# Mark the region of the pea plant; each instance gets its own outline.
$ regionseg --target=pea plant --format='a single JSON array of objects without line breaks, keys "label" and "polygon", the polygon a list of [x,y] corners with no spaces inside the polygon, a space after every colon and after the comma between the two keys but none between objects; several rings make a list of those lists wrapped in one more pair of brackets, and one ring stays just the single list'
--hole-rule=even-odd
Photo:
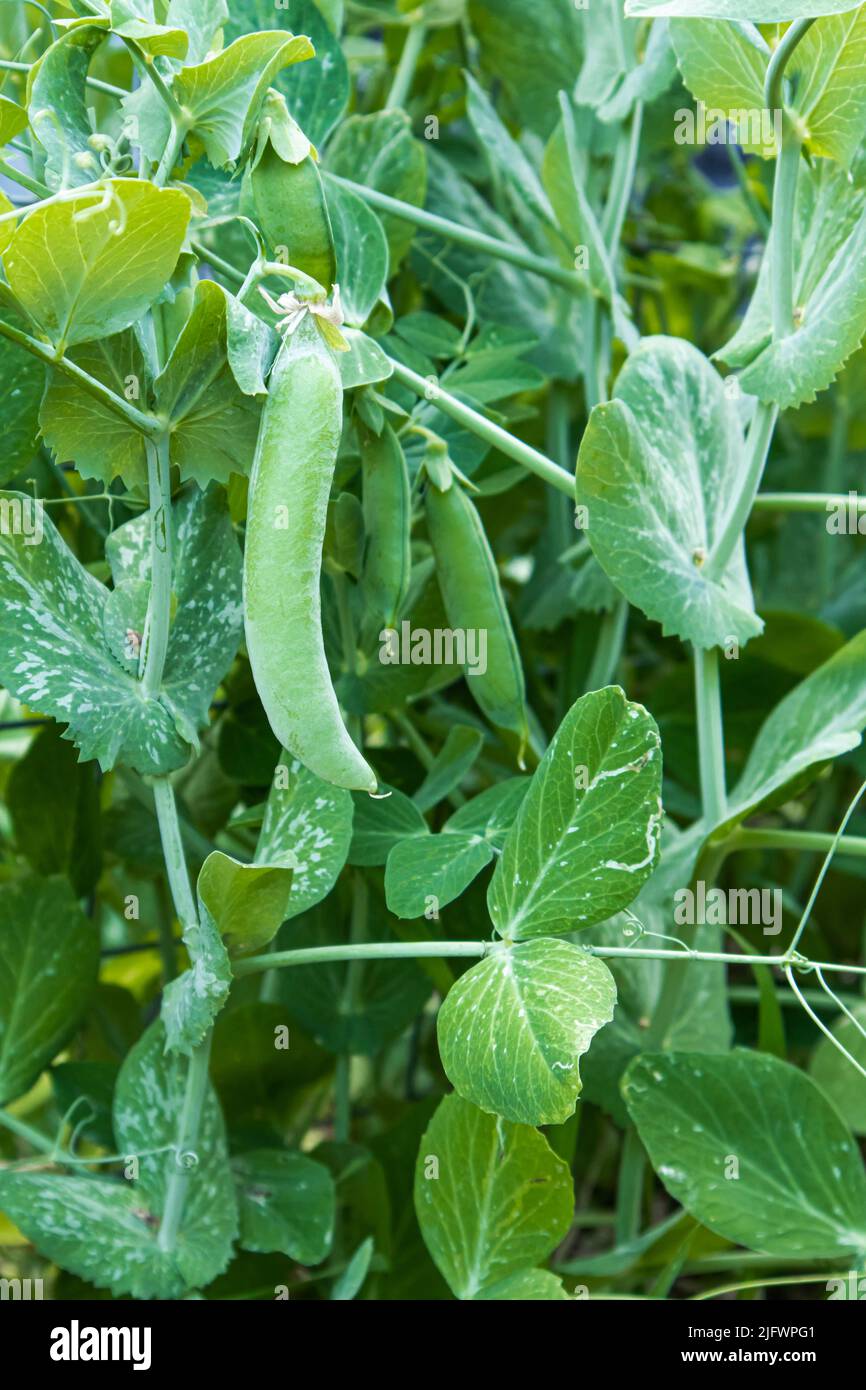
[{"label": "pea plant", "polygon": [[866,663],[865,506],[856,489],[866,441],[866,6],[833,0],[409,0],[24,0],[0,5],[0,397],[5,439],[0,485],[0,1274],[47,1279],[55,1297],[542,1300],[750,1296],[863,1297],[866,1286],[866,924],[864,920]]}]

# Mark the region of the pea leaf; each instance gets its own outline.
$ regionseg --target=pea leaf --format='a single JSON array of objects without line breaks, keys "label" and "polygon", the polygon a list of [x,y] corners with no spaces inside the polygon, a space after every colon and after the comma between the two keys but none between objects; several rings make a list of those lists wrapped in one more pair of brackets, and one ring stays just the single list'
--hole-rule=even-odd
[{"label": "pea leaf", "polygon": [[100,944],[95,928],[83,915],[65,878],[17,879],[0,885],[0,1104],[5,1105],[27,1091],[64,1045],[80,1021],[97,978]]},{"label": "pea leaf", "polygon": [[[670,23],[670,34],[684,82],[694,97],[715,111],[723,111],[731,119],[740,112],[764,113],[764,86],[768,58],[726,19],[673,19]],[[765,144],[764,122],[749,122],[747,130],[737,129],[744,149],[768,158],[775,152],[775,139]],[[750,138],[757,133],[758,140]]]},{"label": "pea leaf", "polygon": [[816,20],[795,49],[788,71],[796,81],[795,109],[802,117],[809,132],[808,146],[815,154],[829,157],[848,167],[852,161],[866,133],[866,13],[862,5],[843,14],[832,14]]},{"label": "pea leaf", "polygon": [[628,702],[619,687],[609,687],[579,698],[562,723],[536,772],[507,839],[488,892],[488,907],[497,932],[510,940],[573,931],[605,919],[631,902],[655,866],[662,815],[660,739],[655,723],[642,706]]},{"label": "pea leaf", "polygon": [[525,1276],[533,1265],[545,1259],[568,1232],[573,1212],[572,1180],[566,1164],[553,1153],[544,1137],[528,1127],[499,1122],[456,1096],[444,1097],[421,1140],[415,1174],[415,1207],[424,1242],[457,1299],[471,1299],[486,1293],[512,1276]]},{"label": "pea leaf", "polygon": [[201,1043],[227,999],[232,981],[232,974],[228,953],[214,917],[202,899],[202,880],[209,862],[217,856],[213,854],[206,860],[199,879],[199,922],[184,923],[183,940],[190,957],[190,967],[164,987],[161,1015],[168,1051],[191,1055],[193,1049]]},{"label": "pea leaf", "polygon": [[720,579],[708,579],[701,569],[724,523],[727,502],[739,481],[744,440],[733,403],[727,398],[720,378],[698,350],[682,339],[646,337],[630,356],[617,381],[614,400],[594,408],[579,450],[576,499],[588,512],[587,534],[594,553],[611,582],[649,617],[661,623],[663,631],[707,648],[734,640],[743,643],[763,630],[754,610],[741,542]]},{"label": "pea leaf", "polygon": [[270,864],[293,860],[294,870],[285,917],[292,918],[308,910],[330,893],[346,861],[352,837],[353,805],[352,794],[321,779],[283,751],[275,772],[256,851],[256,863]]},{"label": "pea leaf", "polygon": [[[354,972],[352,993],[347,993],[348,962],[338,961],[281,970],[278,977],[279,998],[303,1030],[332,1052],[347,1052],[373,1055],[406,1028],[428,999],[433,985],[414,960],[376,960],[364,962],[363,971]],[[280,950],[336,944],[346,938],[334,904],[322,905],[284,927],[279,938]],[[383,914],[375,914],[381,919],[370,925],[370,936],[382,941],[390,936]]]},{"label": "pea leaf", "polygon": [[262,1149],[245,1153],[233,1161],[240,1215],[241,1247],[258,1252],[276,1251],[306,1266],[319,1264],[329,1254],[335,1219],[335,1185],[328,1168],[301,1154],[277,1149]]},{"label": "pea leaf", "polygon": [[732,368],[739,369],[741,389],[786,409],[815,399],[816,393],[827,388],[860,343],[866,328],[866,188],[851,184],[845,171],[821,159],[812,170],[801,168],[797,188],[793,245],[795,318],[795,330],[784,338],[773,340],[770,289],[769,255],[765,252],[754,295],[740,328],[717,355]]},{"label": "pea leaf", "polygon": [[468,11],[473,33],[479,42],[481,67],[487,77],[501,80],[519,121],[547,138],[559,118],[558,92],[572,89],[584,49],[582,15],[572,6],[547,5],[534,11],[532,25],[526,24],[526,11],[520,0],[469,0]]},{"label": "pea leaf", "polygon": [[[114,1125],[118,1151],[139,1157],[139,1177],[131,1187],[150,1211],[162,1215],[172,1166],[172,1153],[149,1151],[176,1145],[177,1118],[181,1110],[187,1070],[182,1060],[166,1054],[164,1028],[156,1021],[126,1056],[115,1088]],[[237,1206],[227,1150],[223,1119],[213,1088],[207,1082],[195,1152],[199,1162],[187,1168],[188,1194],[172,1262],[185,1288],[206,1285],[227,1266],[237,1232]]]},{"label": "pea leaf", "polygon": [[175,26],[155,22],[154,0],[110,0],[110,20],[112,32],[133,40],[146,54],[182,59],[188,55],[189,39],[184,25]]},{"label": "pea leaf", "polygon": [[777,792],[806,772],[859,746],[863,729],[866,725],[866,634],[860,633],[808,676],[775,706],[760,729],[741,777],[728,800],[731,819],[740,819],[756,810]]},{"label": "pea leaf", "polygon": [[341,288],[345,318],[350,326],[363,327],[376,305],[387,281],[389,258],[388,246],[382,224],[375,212],[350,190],[330,181],[327,186],[327,201],[335,245],[338,282]]},{"label": "pea leaf", "polygon": [[[341,123],[328,147],[327,166],[331,172],[418,207],[424,207],[426,188],[426,157],[423,144],[413,137],[410,119],[404,111],[387,110],[365,115],[352,115]],[[416,231],[411,223],[384,213],[381,220],[389,248],[389,274],[393,276],[408,251]]]},{"label": "pea leaf", "polygon": [[[50,372],[38,417],[45,442],[61,460],[72,461],[83,478],[99,478],[108,485],[116,476],[122,478],[128,487],[144,484],[147,478],[145,448],[142,435],[111,409],[84,390],[70,377],[59,372]],[[137,337],[131,328],[119,334],[75,347],[67,355],[78,366],[120,396],[139,404],[146,387],[146,368]]]},{"label": "pea leaf", "polygon": [[[39,430],[39,410],[46,383],[45,367],[33,356],[5,338],[0,338],[0,409],[2,413],[4,433],[4,449],[0,469],[0,486],[4,486],[29,464],[36,450]],[[17,327],[24,327],[23,323],[13,311],[5,310],[3,318]]]},{"label": "pea leaf", "polygon": [[37,208],[20,223],[3,258],[9,284],[20,304],[57,349],[115,334],[139,319],[159,293],[174,270],[185,236],[190,213],[189,199],[181,191],[156,188],[146,180],[114,179],[104,184],[105,208],[99,204],[99,195],[91,194]]},{"label": "pea leaf", "polygon": [[467,725],[457,725],[449,729],[445,742],[428,771],[421,785],[413,795],[413,799],[421,811],[425,812],[435,806],[459,786],[477,760],[483,744],[483,736],[480,731]]},{"label": "pea leaf", "polygon": [[143,697],[140,683],[126,672],[106,644],[103,621],[109,591],[90,574],[69,550],[50,518],[36,513],[36,522],[43,530],[41,544],[33,544],[35,532],[23,533],[33,500],[11,492],[0,495],[0,505],[13,524],[0,527],[0,599],[0,679],[10,692],[36,710],[67,723],[66,736],[77,744],[84,760],[95,758],[106,771],[120,759],[144,774],[160,774],[179,767],[188,759],[189,745],[178,732],[173,713],[162,700]]},{"label": "pea leaf", "polygon": [[857,7],[856,0],[803,0],[625,0],[625,13],[627,17],[638,18],[646,16],[696,17],[769,24],[813,16],[844,13]]},{"label": "pea leaf", "polygon": [[52,190],[89,183],[100,176],[101,164],[89,140],[93,132],[88,114],[85,83],[91,61],[96,50],[105,40],[107,31],[94,25],[82,25],[67,32],[48,48],[30,73],[28,84],[28,111],[31,128],[45,153],[45,183]]},{"label": "pea leaf", "polygon": [[354,865],[365,866],[384,865],[392,848],[407,837],[427,835],[428,828],[424,819],[414,802],[398,790],[381,783],[379,793],[375,798],[362,793],[353,793],[354,813],[353,835],[349,853],[349,862]]},{"label": "pea leaf", "polygon": [[[206,491],[191,487],[175,503],[172,510],[173,544],[172,585],[175,607],[169,638],[161,698],[190,735],[208,723],[210,705],[215,692],[236,656],[242,629],[242,559],[229,514],[225,491],[213,486]],[[150,582],[150,515],[149,511],[116,529],[106,541],[106,555],[111,567],[116,588],[125,581]]]},{"label": "pea leaf", "polygon": [[488,1287],[474,1296],[476,1301],[570,1301],[570,1297],[564,1288],[561,1279],[548,1270],[535,1269],[518,1272]]},{"label": "pea leaf", "polygon": [[578,1063],[598,1030],[612,1018],[616,996],[614,980],[604,963],[567,941],[541,938],[511,947],[500,946],[458,979],[440,1009],[437,1028],[443,1067],[458,1093],[483,1109],[517,1123],[536,1125],[563,1123],[573,1112],[581,1087]]},{"label": "pea leaf", "polygon": [[13,766],[7,783],[5,799],[17,847],[35,872],[44,875],[65,873],[80,897],[92,891],[99,879],[102,868],[98,772],[93,763],[79,763],[72,745],[62,740],[59,726],[52,724],[39,732],[20,761]]},{"label": "pea leaf", "polygon": [[239,388],[227,352],[227,296],[213,281],[202,280],[197,283],[192,310],[154,387],[158,407],[171,423],[171,459],[179,467],[182,480],[194,479],[203,488],[212,480],[227,482],[231,473],[248,473],[251,467],[258,433],[260,406]]},{"label": "pea leaf", "polygon": [[6,96],[0,96],[0,148],[5,147],[10,141],[28,127],[28,116],[26,110]]},{"label": "pea leaf", "polygon": [[805,1258],[837,1258],[866,1251],[866,1175],[857,1146],[843,1122],[812,1080],[798,1069],[767,1054],[739,1050],[723,1056],[695,1053],[648,1054],[634,1060],[623,1081],[623,1095],[655,1169],[671,1195],[705,1226],[732,1241],[767,1254]]},{"label": "pea leaf", "polygon": [[[813,1055],[810,1066],[810,1074],[826,1097],[830,1100],[853,1133],[861,1136],[866,1134],[866,1089],[861,1075],[830,1038],[821,1039]],[[841,1015],[832,1026],[833,1036],[861,1066],[866,1066],[866,1042],[862,1030],[866,1022],[866,1003],[852,1008],[853,1018]]]}]

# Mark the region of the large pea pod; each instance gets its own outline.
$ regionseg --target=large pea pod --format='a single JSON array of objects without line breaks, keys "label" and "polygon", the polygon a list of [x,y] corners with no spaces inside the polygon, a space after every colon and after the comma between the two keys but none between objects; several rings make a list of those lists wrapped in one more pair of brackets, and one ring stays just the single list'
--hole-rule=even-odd
[{"label": "large pea pod", "polygon": [[386,422],[380,436],[364,429],[361,436],[364,522],[367,538],[362,583],[369,624],[376,629],[374,637],[382,627],[393,627],[408,592],[411,570],[410,536],[411,530],[411,492],[409,476],[403,449],[392,427]]},{"label": "large pea pod", "polygon": [[260,427],[250,486],[244,569],[244,598],[246,641],[256,686],[277,741],[313,772],[330,783],[350,789],[376,791],[376,777],[352,741],[343,722],[329,672],[322,633],[320,583],[327,509],[341,434],[342,390],[339,370],[313,324],[307,318],[281,350],[274,367]]},{"label": "large pea pod", "polygon": [[284,248],[280,254],[287,258],[289,264],[303,271],[329,290],[337,278],[333,235],[321,175],[311,155],[296,164],[287,163],[269,142],[259,161],[244,177],[242,208],[257,222],[271,249]]},{"label": "large pea pod", "polygon": [[524,678],[520,658],[495,563],[479,514],[471,499],[454,480],[445,492],[429,482],[425,494],[425,508],[429,535],[435,555],[439,583],[450,628],[463,633],[486,634],[486,669],[467,670],[467,684],[481,710],[496,726],[519,736],[521,751],[527,740]]}]

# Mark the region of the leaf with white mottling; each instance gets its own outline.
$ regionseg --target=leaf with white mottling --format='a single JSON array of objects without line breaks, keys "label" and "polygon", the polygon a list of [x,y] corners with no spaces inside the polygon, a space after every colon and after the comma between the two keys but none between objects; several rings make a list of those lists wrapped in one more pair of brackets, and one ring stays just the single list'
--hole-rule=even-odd
[{"label": "leaf with white mottling", "polygon": [[256,1252],[278,1252],[308,1267],[322,1262],[330,1251],[335,1219],[335,1184],[330,1172],[324,1165],[301,1153],[275,1149],[263,1149],[245,1153],[232,1162],[239,1203],[242,1248]]},{"label": "leaf with white mottling", "polygon": [[201,1043],[227,999],[232,981],[232,973],[228,953],[213,916],[199,897],[199,922],[186,924],[182,938],[190,959],[190,967],[164,987],[161,1016],[165,1028],[167,1050],[188,1054]]},{"label": "leaf with white mottling", "polygon": [[[120,759],[144,775],[161,775],[185,764],[190,746],[178,732],[174,716],[162,701],[144,697],[140,682],[126,672],[105,645],[104,614],[109,592],[77,560],[47,515],[42,516],[43,540],[37,545],[13,525],[0,527],[0,680],[11,693],[34,710],[67,723],[66,736],[78,744],[83,760],[95,758],[106,771]],[[33,498],[6,492],[0,500],[8,515],[28,517]]]},{"label": "leaf with white mottling", "polygon": [[573,931],[610,917],[633,900],[655,866],[661,822],[661,748],[657,725],[642,706],[627,701],[621,689],[613,686],[582,696],[566,715],[535,774],[507,839],[488,892],[488,908],[499,935],[515,940]]},{"label": "leaf with white mottling", "polygon": [[459,1093],[479,1107],[517,1123],[536,1125],[563,1123],[573,1112],[581,1087],[579,1059],[588,1049],[597,1031],[612,1019],[617,994],[614,980],[604,963],[568,941],[541,938],[512,947],[498,946],[457,980],[440,1009],[437,1031],[444,1070]]},{"label": "leaf with white mottling", "polygon": [[275,772],[256,851],[255,864],[272,864],[291,858],[295,869],[285,918],[292,918],[306,911],[328,895],[346,861],[352,836],[353,802],[351,793],[325,782],[284,751]]},{"label": "leaf with white mottling", "polygon": [[526,1274],[558,1245],[570,1227],[574,1204],[572,1181],[567,1165],[553,1153],[544,1137],[529,1127],[500,1122],[453,1094],[442,1100],[421,1140],[416,1167],[414,1203],[422,1235],[432,1258],[458,1299],[472,1299],[486,1292],[493,1297],[502,1296],[492,1292],[505,1281]]},{"label": "leaf with white mottling", "polygon": [[83,916],[66,878],[55,877],[46,879],[26,878],[0,884],[0,1104],[5,1105],[27,1091],[71,1036],[83,1014],[96,981],[99,961],[99,936],[92,923]]},{"label": "leaf with white mottling", "polygon": [[680,338],[645,337],[617,378],[614,400],[594,407],[578,453],[576,500],[588,513],[587,535],[594,554],[612,583],[650,618],[662,623],[663,631],[706,648],[759,635],[763,625],[754,610],[741,539],[723,575],[710,579],[703,568],[723,527],[729,501],[740,480],[744,443],[736,408],[726,395],[721,378],[698,349]]}]

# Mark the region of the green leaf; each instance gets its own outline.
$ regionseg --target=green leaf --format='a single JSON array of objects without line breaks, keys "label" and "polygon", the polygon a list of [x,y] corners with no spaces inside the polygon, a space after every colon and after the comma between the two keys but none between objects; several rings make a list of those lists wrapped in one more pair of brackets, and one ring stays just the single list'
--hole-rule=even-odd
[{"label": "green leaf", "polygon": [[[764,87],[768,59],[736,26],[725,20],[699,19],[673,19],[670,24],[670,34],[684,82],[694,97],[714,112],[722,111],[731,119],[736,119],[736,113],[756,114],[757,120],[749,120],[747,129],[737,126],[743,149],[767,158],[775,153],[775,139],[764,144],[765,122],[760,119],[765,110]],[[749,137],[757,134],[759,138],[755,141]]]},{"label": "green leaf", "polygon": [[846,166],[850,165],[862,142],[866,128],[866,10],[861,3],[857,9],[819,19],[812,25],[796,48],[787,69],[788,75],[797,81],[793,105],[808,129],[808,148],[815,154],[829,157]]},{"label": "green leaf", "polygon": [[241,1244],[244,1249],[259,1252],[279,1252],[305,1266],[320,1264],[330,1252],[335,1216],[335,1186],[328,1168],[301,1154],[277,1149],[262,1149],[245,1153],[233,1162],[240,1212]]},{"label": "green leaf", "polygon": [[58,877],[45,879],[21,879],[0,885],[0,1104],[4,1105],[27,1091],[68,1040],[80,1021],[97,978],[99,958],[99,934],[81,912],[67,881]]},{"label": "green leaf", "polygon": [[708,1229],[747,1248],[780,1257],[839,1259],[866,1252],[866,1173],[855,1141],[813,1081],[793,1066],[762,1053],[737,1051],[723,1056],[681,1053],[644,1055],[633,1062],[623,1081],[623,1095],[654,1167],[670,1194]]},{"label": "green leaf", "polygon": [[570,1296],[564,1289],[561,1279],[549,1271],[541,1269],[532,1269],[518,1272],[492,1285],[475,1295],[475,1301],[571,1301]]},{"label": "green leaf", "polygon": [[413,800],[422,812],[430,810],[456,790],[476,762],[482,748],[484,739],[480,731],[467,725],[457,725],[449,729],[445,742],[425,776],[424,780],[413,796]]},{"label": "green leaf", "polygon": [[4,147],[14,138],[27,128],[28,122],[27,112],[15,102],[5,96],[0,96],[0,148]]},{"label": "green leaf", "polygon": [[214,916],[202,900],[202,880],[209,863],[218,855],[212,854],[207,859],[199,877],[199,921],[184,924],[183,940],[190,957],[190,967],[164,988],[161,1015],[165,1029],[167,1050],[188,1055],[202,1042],[226,1002],[232,982],[232,975],[229,957]]},{"label": "green leaf", "polygon": [[393,375],[393,367],[388,357],[376,341],[359,330],[343,326],[341,331],[345,340],[349,346],[349,351],[339,353],[338,360],[344,392],[360,386],[382,382]]},{"label": "green leaf", "polygon": [[[172,591],[175,600],[161,697],[175,715],[181,728],[193,731],[207,726],[213,695],[235,658],[242,632],[242,558],[230,517],[225,492],[216,486],[203,491],[191,487],[176,500],[172,509],[173,545]],[[149,511],[114,531],[105,542],[116,590],[124,581],[150,582],[150,515]]]},{"label": "green leaf", "polygon": [[0,528],[0,599],[0,681],[22,702],[69,725],[64,736],[77,743],[83,760],[97,759],[105,772],[121,760],[143,774],[161,775],[185,764],[190,746],[178,731],[174,715],[161,700],[143,697],[140,683],[126,672],[106,644],[103,624],[108,591],[78,562],[49,518],[36,513],[36,523],[44,528],[40,545],[33,544],[34,532],[24,534],[33,500],[14,493],[3,493],[0,502],[14,523]]},{"label": "green leaf", "polygon": [[[417,207],[424,207],[426,191],[426,156],[423,143],[413,137],[410,117],[403,111],[385,110],[366,115],[351,115],[341,123],[328,147],[327,166],[331,172]],[[408,251],[416,231],[411,223],[384,213],[381,218],[389,249],[390,276],[394,274]]]},{"label": "green leaf", "polygon": [[270,864],[293,861],[294,870],[285,917],[289,919],[307,911],[330,893],[346,861],[352,837],[353,809],[352,794],[321,779],[283,751],[275,772],[256,851],[256,864]]},{"label": "green leaf", "polygon": [[5,799],[17,847],[35,872],[44,876],[63,872],[69,879],[79,897],[93,890],[100,876],[102,864],[97,770],[93,763],[79,763],[73,747],[61,739],[61,730],[53,723],[38,733],[22,758],[12,768],[6,787]]},{"label": "green leaf", "polygon": [[113,179],[104,184],[106,208],[101,207],[97,193],[37,208],[20,223],[3,258],[8,281],[19,302],[57,349],[115,334],[138,320],[157,296],[174,270],[185,236],[190,213],[190,200],[181,191],[156,188],[145,179]]},{"label": "green leaf", "polygon": [[537,770],[506,841],[488,892],[488,907],[497,932],[510,940],[573,931],[606,919],[631,902],[655,866],[661,822],[661,748],[656,724],[642,706],[628,702],[619,687],[608,687],[579,698],[566,716]]},{"label": "green leaf", "polygon": [[793,244],[795,331],[778,341],[772,338],[769,255],[765,252],[756,288],[741,326],[717,356],[732,368],[738,369],[741,389],[786,409],[815,399],[816,393],[827,388],[862,340],[866,326],[866,190],[835,165],[820,159],[812,169],[801,167],[797,187]]},{"label": "green leaf", "polygon": [[424,1241],[434,1261],[458,1299],[472,1299],[544,1260],[565,1236],[571,1224],[574,1202],[571,1177],[567,1165],[553,1153],[544,1137],[529,1127],[499,1122],[456,1096],[448,1096],[441,1102],[421,1140],[415,1174],[415,1206]]},{"label": "green leaf", "polygon": [[581,1087],[578,1060],[588,1050],[596,1032],[612,1019],[616,997],[614,980],[604,963],[568,941],[541,938],[511,947],[498,945],[478,964],[471,967],[453,986],[440,1010],[437,1028],[443,1067],[458,1093],[483,1109],[517,1123],[535,1125],[563,1123],[573,1112]]},{"label": "green leaf", "polygon": [[727,397],[720,377],[697,349],[684,340],[664,337],[644,338],[619,375],[613,401],[594,407],[579,450],[576,499],[588,512],[587,533],[593,552],[614,586],[649,617],[661,623],[663,631],[704,647],[747,641],[762,631],[762,623],[754,612],[742,541],[737,547],[724,575],[709,580],[702,569],[724,524],[730,498],[739,485],[744,445],[735,405]]},{"label": "green leaf", "polygon": [[[60,459],[73,461],[82,478],[99,478],[107,485],[115,478],[120,476],[129,488],[146,483],[146,458],[143,436],[122,418],[63,373],[51,371],[38,417],[45,442]],[[145,389],[146,369],[139,342],[133,330],[129,329],[120,334],[75,347],[67,355],[76,365],[117,394],[139,405]]]},{"label": "green leaf", "polygon": [[102,169],[98,155],[90,141],[93,132],[87,109],[86,79],[93,55],[106,38],[105,29],[92,25],[83,25],[67,32],[48,48],[31,71],[28,84],[28,111],[31,128],[45,154],[44,181],[52,191],[87,184],[100,177]]},{"label": "green leaf", "polygon": [[212,281],[202,280],[197,284],[192,310],[173,348],[167,364],[154,385],[158,408],[171,423],[171,460],[179,467],[182,480],[192,479],[203,488],[212,480],[226,483],[232,473],[250,473],[258,432],[261,407],[238,387],[227,353],[227,298],[224,291]]},{"label": "green leaf", "polygon": [[615,279],[609,255],[597,220],[584,190],[583,182],[574,178],[570,163],[563,118],[556,127],[545,148],[542,175],[544,186],[560,227],[574,250],[585,246],[588,258],[587,283],[612,304],[615,293]]},{"label": "green leaf", "polygon": [[528,25],[524,0],[469,0],[468,13],[473,34],[479,42],[481,67],[486,77],[501,80],[518,120],[547,139],[559,117],[558,94],[561,90],[571,90],[580,67],[583,49],[583,14],[571,5],[548,5],[536,8]]},{"label": "green leaf", "polygon": [[340,285],[346,322],[351,326],[363,327],[376,305],[387,281],[389,260],[388,246],[382,224],[375,212],[357,195],[340,185],[330,182],[327,186],[327,201],[334,239],[338,281]]},{"label": "green leaf", "polygon": [[[331,1051],[373,1055],[403,1031],[425,1005],[433,987],[430,979],[414,960],[376,960],[364,962],[363,971],[354,971],[351,998],[346,988],[350,963],[337,961],[279,970],[278,978],[279,998],[303,1030]],[[347,938],[336,905],[331,900],[285,926],[277,942],[280,950],[334,945]],[[371,905],[370,939],[386,940],[391,936],[384,914]]]},{"label": "green leaf", "polygon": [[200,873],[198,884],[199,897],[213,919],[220,935],[234,956],[257,950],[273,939],[287,915],[293,875],[293,862],[250,864],[241,862],[219,851],[213,851],[206,859]]},{"label": "green leaf", "polygon": [[155,23],[154,0],[110,0],[110,26],[112,31],[135,42],[145,53],[154,56],[163,56],[180,60],[188,56],[189,38],[184,27]]},{"label": "green leaf", "polygon": [[[825,1095],[833,1104],[846,1124],[857,1135],[866,1135],[866,1084],[863,1076],[842,1053],[830,1038],[825,1037],[819,1043],[813,1055],[810,1066],[810,1074]],[[842,1016],[832,1025],[832,1033],[839,1043],[862,1067],[866,1067],[866,1039],[863,1035],[863,1029],[866,1024],[866,1003],[852,1008],[853,1018]]]},{"label": "green leaf", "polygon": [[627,70],[619,87],[598,107],[598,114],[601,120],[607,123],[624,120],[633,114],[636,102],[651,103],[668,91],[676,75],[676,61],[671,42],[667,20],[661,19],[653,22],[639,63]]},{"label": "green leaf", "polygon": [[777,704],[763,724],[751,750],[742,775],[730,796],[728,810],[731,819],[741,819],[756,810],[775,793],[808,771],[859,746],[863,729],[866,725],[866,634],[864,630],[808,676]]},{"label": "green leaf", "polygon": [[353,836],[348,857],[351,864],[361,866],[384,865],[393,847],[409,836],[422,836],[428,834],[426,822],[414,802],[398,790],[381,783],[379,793],[373,797],[363,793],[353,793],[354,813]]},{"label": "green leaf", "polygon": [[374,1251],[374,1241],[372,1237],[368,1237],[359,1245],[342,1273],[333,1285],[330,1297],[332,1301],[352,1301],[360,1290],[367,1276]]},{"label": "green leaf", "polygon": [[759,24],[773,24],[818,15],[839,14],[857,8],[857,0],[625,0],[625,13],[627,17],[640,18],[645,16],[698,17],[732,21],[744,21]]},{"label": "green leaf", "polygon": [[[46,382],[46,371],[44,365],[30,354],[5,338],[0,338],[0,410],[3,420],[4,442],[3,456],[0,462],[0,486],[4,486],[29,464],[36,452],[39,430],[39,413]],[[26,327],[23,320],[10,309],[3,311],[3,319],[20,328]]]}]

